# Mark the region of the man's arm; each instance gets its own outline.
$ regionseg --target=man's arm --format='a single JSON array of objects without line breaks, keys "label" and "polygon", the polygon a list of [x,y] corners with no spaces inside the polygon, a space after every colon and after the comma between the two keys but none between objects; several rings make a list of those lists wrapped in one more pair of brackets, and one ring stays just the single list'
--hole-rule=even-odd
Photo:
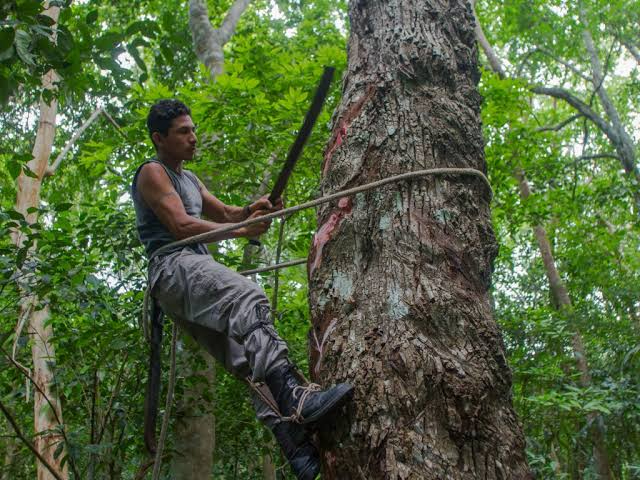
[{"label": "man's arm", "polygon": [[238,207],[225,204],[207,190],[203,183],[198,178],[202,200],[203,214],[208,218],[217,222],[225,222],[234,223],[242,221],[249,217],[243,207]]},{"label": "man's arm", "polygon": [[202,182],[198,179],[200,186],[203,204],[203,214],[208,218],[214,221],[234,223],[245,220],[255,212],[262,210],[273,211],[279,210],[283,208],[282,200],[279,198],[273,206],[266,195],[246,207],[239,207],[225,204],[209,192]]},{"label": "man's arm", "polygon": [[[179,240],[225,226],[225,222],[212,222],[196,218],[188,215],[178,194],[175,190],[168,176],[161,165],[154,163],[149,163],[142,168],[138,177],[137,187],[146,203],[175,238]],[[225,238],[233,238],[260,235],[268,230],[270,222],[263,222],[235,230],[224,234]],[[250,217],[258,217],[268,212],[262,210],[254,212]]]}]

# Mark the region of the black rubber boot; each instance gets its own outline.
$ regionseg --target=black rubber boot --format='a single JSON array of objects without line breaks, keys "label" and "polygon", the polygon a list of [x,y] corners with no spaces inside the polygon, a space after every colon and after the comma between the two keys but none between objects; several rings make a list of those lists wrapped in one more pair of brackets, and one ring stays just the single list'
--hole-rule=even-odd
[{"label": "black rubber boot", "polygon": [[303,426],[292,422],[282,422],[273,427],[272,431],[286,458],[298,480],[314,480],[320,471],[320,464],[318,451],[315,447],[309,440],[308,434]]},{"label": "black rubber boot", "polygon": [[339,407],[353,395],[353,387],[345,383],[339,384],[326,390],[320,390],[318,386],[313,384],[306,386],[302,385],[294,373],[292,364],[286,364],[276,368],[266,376],[266,382],[283,416],[288,417],[293,416],[298,423],[307,424],[316,422]]}]

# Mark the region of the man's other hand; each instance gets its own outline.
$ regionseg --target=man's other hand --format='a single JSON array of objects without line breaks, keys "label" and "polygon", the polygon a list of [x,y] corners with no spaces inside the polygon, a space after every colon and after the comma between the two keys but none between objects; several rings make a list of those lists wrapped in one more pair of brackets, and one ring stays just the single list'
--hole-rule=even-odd
[{"label": "man's other hand", "polygon": [[[243,227],[241,235],[247,237],[257,237],[265,233],[269,228],[271,224],[271,219],[266,221],[257,223]],[[272,212],[265,209],[261,209],[252,213],[247,219],[251,219],[258,218]],[[271,203],[267,201],[268,204],[271,205]],[[254,203],[258,203],[260,200],[259,201]]]},{"label": "man's other hand", "polygon": [[269,200],[269,195],[265,195],[249,206],[249,212],[255,212],[259,210],[266,210],[270,212],[278,211],[283,209],[283,203],[282,198],[278,198],[273,205]]}]

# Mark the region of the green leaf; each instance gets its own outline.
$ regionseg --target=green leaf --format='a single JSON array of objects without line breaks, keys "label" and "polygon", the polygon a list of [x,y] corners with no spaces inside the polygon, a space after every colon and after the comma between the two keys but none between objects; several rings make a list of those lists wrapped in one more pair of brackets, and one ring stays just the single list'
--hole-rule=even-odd
[{"label": "green leaf", "polygon": [[15,48],[12,44],[10,47],[3,51],[0,51],[0,62],[7,60],[14,56],[15,52]]},{"label": "green leaf", "polygon": [[38,175],[34,172],[25,164],[22,165],[22,170],[25,175],[26,176],[31,178],[38,179]]},{"label": "green leaf", "polygon": [[87,14],[85,18],[85,23],[89,25],[95,23],[98,18],[98,12],[97,10],[93,10]]},{"label": "green leaf", "polygon": [[134,47],[130,45],[127,45],[127,50],[134,60],[137,65],[143,72],[147,72],[147,69],[146,65],[140,56],[138,50]]},{"label": "green leaf", "polygon": [[40,25],[44,25],[50,27],[54,25],[55,25],[56,21],[54,19],[47,15],[41,14],[39,14],[35,16],[37,21]]},{"label": "green leaf", "polygon": [[3,52],[8,49],[12,46],[15,38],[15,30],[12,28],[5,28],[0,31],[0,52]]},{"label": "green leaf", "polygon": [[61,51],[66,54],[74,49],[75,43],[73,36],[67,27],[61,24],[58,28],[57,40],[57,44]]},{"label": "green leaf", "polygon": [[114,31],[110,31],[95,40],[94,44],[97,49],[104,51],[108,51],[112,49],[116,46],[121,42],[123,38],[123,34],[120,32]]},{"label": "green leaf", "polygon": [[22,60],[22,61],[31,66],[35,67],[35,63],[34,58],[30,50],[30,44],[32,39],[30,35],[23,30],[17,30],[16,32],[15,45],[18,55]]},{"label": "green leaf", "polygon": [[16,2],[17,10],[17,14],[18,18],[23,19],[28,17],[32,17],[36,15],[42,11],[42,4],[41,0],[19,0]]},{"label": "green leaf", "polygon": [[9,172],[9,173],[14,180],[16,180],[20,174],[22,170],[22,165],[18,162],[14,160],[9,160],[6,165]]},{"label": "green leaf", "polygon": [[69,210],[73,205],[73,203],[69,202],[64,202],[53,205],[54,210],[58,212],[61,212]]}]

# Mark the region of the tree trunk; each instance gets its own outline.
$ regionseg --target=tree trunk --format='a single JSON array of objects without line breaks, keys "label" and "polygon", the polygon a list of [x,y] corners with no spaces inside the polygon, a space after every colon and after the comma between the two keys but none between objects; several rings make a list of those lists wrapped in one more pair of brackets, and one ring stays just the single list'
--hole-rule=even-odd
[{"label": "tree trunk", "polygon": [[[49,322],[50,312],[47,306],[39,310],[39,300],[32,296],[23,296],[20,303],[20,318],[30,310],[28,323],[29,333],[32,340],[33,377],[44,393],[43,396],[38,390],[34,390],[34,444],[43,457],[53,466],[59,469],[57,473],[66,478],[68,474],[66,464],[60,467],[60,462],[64,456],[63,451],[54,459],[54,452],[62,440],[61,435],[53,431],[58,425],[57,417],[62,422],[62,415],[60,401],[55,385],[52,367],[55,361],[55,352],[51,340],[53,336],[53,328]],[[23,214],[28,222],[36,222],[38,213],[26,213],[30,207],[39,207],[41,183],[46,171],[51,153],[55,134],[57,102],[54,98],[49,104],[41,98],[39,122],[34,147],[32,152],[33,158],[28,164],[28,168],[38,176],[34,179],[21,173],[17,180],[17,193],[15,209]],[[58,79],[56,72],[52,70],[43,75],[42,84],[44,90],[53,90]],[[54,479],[52,475],[41,463],[37,461],[37,480]],[[46,8],[43,13],[57,22],[59,11],[58,7]],[[12,233],[12,239],[15,245],[22,246],[25,240],[18,231]],[[55,411],[49,406],[49,402],[53,405]]]},{"label": "tree trunk", "polygon": [[209,20],[206,0],[189,0],[189,25],[196,55],[208,67],[212,81],[223,72],[224,58],[224,46],[233,35],[240,17],[248,6],[251,0],[235,0],[229,9],[226,16],[219,28],[214,29]]},{"label": "tree trunk", "polygon": [[207,479],[211,477],[213,469],[213,456],[215,445],[215,420],[213,412],[213,391],[215,384],[215,373],[213,357],[203,350],[192,340],[183,335],[182,351],[179,357],[180,363],[178,367],[184,379],[185,386],[175,410],[174,445],[175,452],[172,458],[171,467],[171,478],[177,480]]},{"label": "tree trunk", "polygon": [[[489,193],[483,183],[467,177],[449,176],[404,183],[341,201],[318,211],[318,227],[309,260],[310,300],[312,319],[310,362],[313,377],[325,384],[346,380],[355,386],[355,396],[346,418],[323,440],[323,478],[478,479],[531,478],[524,454],[524,437],[511,403],[511,374],[505,359],[502,338],[492,315],[488,290],[496,247],[489,210]],[[326,150],[322,187],[324,194],[410,170],[440,167],[469,167],[485,171],[479,109],[481,100],[476,87],[479,78],[472,12],[465,0],[446,2],[405,0],[389,2],[350,2],[351,34],[348,47],[349,59],[341,103],[334,115],[333,134]]]},{"label": "tree trunk", "polygon": [[[569,316],[571,323],[575,323],[575,315],[568,291],[557,269],[556,264],[547,235],[546,230],[537,223],[534,227],[534,233],[538,244],[555,307],[559,311]],[[601,416],[596,412],[590,412],[587,417],[591,439],[593,443],[593,456],[598,474],[602,480],[610,479],[610,465],[606,445],[604,427],[604,423]],[[572,336],[572,345],[577,367],[580,374],[580,386],[585,389],[591,386],[592,380],[583,339],[578,329],[572,324],[574,332]],[[515,175],[519,182],[521,199],[526,200],[530,194],[530,187],[522,170],[517,170]]]},{"label": "tree trunk", "polygon": [[[262,463],[263,477],[262,475],[263,480],[276,480],[276,467],[273,460],[272,455],[268,453],[264,453],[262,459]],[[275,450],[277,447],[272,443],[272,450]]]},{"label": "tree trunk", "polygon": [[[172,478],[176,480],[188,480],[196,478],[209,478],[212,474],[215,443],[215,422],[212,397],[202,395],[203,391],[212,395],[215,387],[215,372],[213,358],[187,339],[177,354],[178,367],[187,384],[183,391],[175,413],[177,421],[173,434],[176,452],[172,458],[171,469]],[[189,0],[189,23],[196,55],[209,69],[213,81],[222,71],[224,56],[222,48],[232,35],[240,16],[248,4],[249,0],[235,0],[220,28],[214,29],[209,21],[206,3],[202,0]]]}]

